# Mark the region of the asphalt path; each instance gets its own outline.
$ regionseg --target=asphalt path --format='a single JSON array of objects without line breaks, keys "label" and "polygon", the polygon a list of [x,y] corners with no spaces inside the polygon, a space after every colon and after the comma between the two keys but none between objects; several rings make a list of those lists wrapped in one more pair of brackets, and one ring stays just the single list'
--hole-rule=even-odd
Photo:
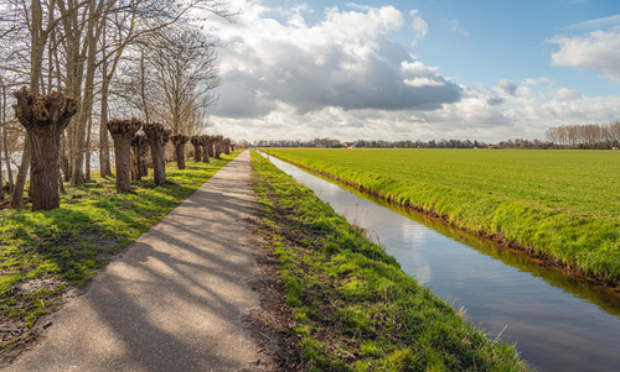
[{"label": "asphalt path", "polygon": [[40,344],[22,355],[12,364],[0,370],[9,371],[234,371],[254,366],[259,359],[258,347],[250,336],[241,318],[252,309],[259,307],[258,295],[246,285],[256,274],[256,262],[247,242],[251,232],[242,218],[250,213],[253,191],[249,182],[250,168],[249,151],[245,151],[220,171],[188,198],[127,248],[124,254],[99,273],[84,294],[72,300],[49,318],[52,322]]}]

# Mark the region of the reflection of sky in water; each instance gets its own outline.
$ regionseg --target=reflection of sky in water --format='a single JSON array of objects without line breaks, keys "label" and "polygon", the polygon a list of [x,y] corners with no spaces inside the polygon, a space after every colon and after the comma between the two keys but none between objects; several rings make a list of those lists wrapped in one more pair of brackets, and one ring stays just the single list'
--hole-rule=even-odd
[{"label": "reflection of sky in water", "polygon": [[[573,281],[552,270],[544,268],[505,251],[498,250],[494,245],[468,237],[446,236],[410,218],[351,193],[334,184],[271,157],[272,162],[314,191],[319,197],[352,222],[368,231],[371,238],[386,247],[388,253],[396,258],[405,272],[431,288],[434,293],[444,298],[457,309],[464,305],[469,320],[483,327],[492,339],[506,327],[502,337],[509,342],[517,342],[517,347],[523,358],[540,370],[555,370],[560,371],[577,370],[620,371],[620,301],[613,299],[607,300],[599,298],[587,284]],[[468,238],[467,245],[458,241]]]}]

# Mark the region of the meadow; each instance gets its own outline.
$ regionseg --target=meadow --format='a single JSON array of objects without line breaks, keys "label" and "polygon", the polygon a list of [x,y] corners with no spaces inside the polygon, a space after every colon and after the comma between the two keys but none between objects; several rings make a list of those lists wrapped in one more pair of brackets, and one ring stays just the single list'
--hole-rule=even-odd
[{"label": "meadow", "polygon": [[131,184],[131,192],[116,195],[115,178],[100,178],[94,173],[92,181],[78,187],[71,187],[61,196],[60,209],[32,212],[27,205],[17,210],[0,210],[0,331],[0,350],[10,348],[23,339],[41,316],[49,313],[63,302],[63,298],[70,289],[82,287],[105,265],[116,255],[190,195],[237,155],[239,151],[223,156],[221,160],[211,159],[211,163],[198,163],[188,159],[186,170],[179,171],[173,163],[166,164],[167,181],[164,185],[156,186],[151,175]]},{"label": "meadow", "polygon": [[352,226],[328,205],[322,202],[307,188],[296,182],[258,154],[253,153],[254,187],[263,208],[263,223],[258,232],[265,237],[267,249],[276,256],[282,282],[285,288],[286,302],[293,312],[293,329],[298,336],[302,356],[308,371],[329,371],[480,370],[517,371],[527,370],[527,366],[520,362],[513,346],[501,341],[490,341],[482,331],[466,323],[461,314],[401,270],[395,259],[385,253],[382,247],[369,241],[362,231]]},{"label": "meadow", "polygon": [[449,223],[476,234],[484,235],[525,250],[537,256],[548,258],[551,263],[563,266],[573,272],[593,278],[613,287],[620,286],[620,152],[608,151],[556,151],[409,149],[268,149],[270,154],[317,171],[396,203],[442,217]]}]

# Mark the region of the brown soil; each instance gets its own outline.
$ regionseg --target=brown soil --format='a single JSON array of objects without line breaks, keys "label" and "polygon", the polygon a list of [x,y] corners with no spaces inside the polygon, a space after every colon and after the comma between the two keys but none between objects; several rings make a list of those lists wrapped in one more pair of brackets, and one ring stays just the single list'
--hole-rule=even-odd
[{"label": "brown soil", "polygon": [[[10,342],[9,346],[0,351],[0,365],[5,365],[9,364],[21,354],[35,346],[41,339],[44,332],[52,323],[50,314],[42,316],[38,319],[34,326],[28,328],[23,320],[7,318],[0,319],[0,343]],[[54,291],[61,285],[68,285],[68,281],[56,279],[51,277],[38,278],[17,283],[11,288],[14,294],[12,297],[18,301],[17,309],[32,310],[33,304],[29,294],[43,289]],[[56,293],[45,299],[51,303],[50,307],[56,311],[65,301],[78,295],[78,289],[69,287],[61,293]]]},{"label": "brown soil", "polygon": [[326,172],[317,170],[271,154],[274,157],[322,177],[333,180],[337,183],[351,187],[359,191],[387,202],[393,205],[403,207],[411,211],[430,217],[439,222],[443,223],[497,244],[505,249],[507,249],[514,253],[560,272],[567,276],[590,284],[601,288],[613,295],[620,297],[620,283],[610,283],[599,276],[595,274],[585,272],[573,266],[569,263],[561,261],[542,253],[534,252],[531,248],[523,246],[518,243],[508,240],[500,231],[494,234],[486,233],[475,233],[463,228],[463,224],[458,224],[458,221],[452,221],[448,215],[441,215],[433,211],[410,205],[400,205],[392,200],[386,198],[381,195],[375,190],[365,188],[353,182],[337,177]]},{"label": "brown soil", "polygon": [[244,220],[255,234],[247,243],[256,250],[255,257],[258,264],[258,275],[247,284],[259,294],[261,307],[250,312],[244,319],[249,328],[250,333],[260,347],[260,353],[266,357],[256,362],[263,370],[272,371],[304,371],[304,366],[299,345],[300,337],[293,332],[292,312],[289,306],[285,304],[284,299],[285,294],[283,285],[280,279],[280,273],[277,263],[277,258],[273,253],[265,249],[265,241],[261,236],[260,226],[262,222],[262,212],[258,204],[253,211],[253,216]]}]

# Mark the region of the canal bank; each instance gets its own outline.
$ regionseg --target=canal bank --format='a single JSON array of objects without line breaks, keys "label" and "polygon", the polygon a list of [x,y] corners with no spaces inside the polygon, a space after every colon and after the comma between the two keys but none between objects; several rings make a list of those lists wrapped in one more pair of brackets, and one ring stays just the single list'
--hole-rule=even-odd
[{"label": "canal bank", "polygon": [[403,270],[429,287],[434,293],[450,302],[457,309],[464,308],[468,319],[486,330],[490,338],[494,339],[500,334],[504,340],[514,343],[524,359],[540,370],[616,370],[620,364],[620,348],[616,341],[620,328],[620,305],[614,296],[609,296],[586,283],[563,276],[559,273],[524,259],[487,241],[452,231],[445,235],[424,224],[422,216],[418,221],[366,199],[351,193],[334,184],[271,157],[274,164],[314,191],[317,196],[361,227],[371,232],[370,236],[387,247],[387,252],[398,260]]}]

